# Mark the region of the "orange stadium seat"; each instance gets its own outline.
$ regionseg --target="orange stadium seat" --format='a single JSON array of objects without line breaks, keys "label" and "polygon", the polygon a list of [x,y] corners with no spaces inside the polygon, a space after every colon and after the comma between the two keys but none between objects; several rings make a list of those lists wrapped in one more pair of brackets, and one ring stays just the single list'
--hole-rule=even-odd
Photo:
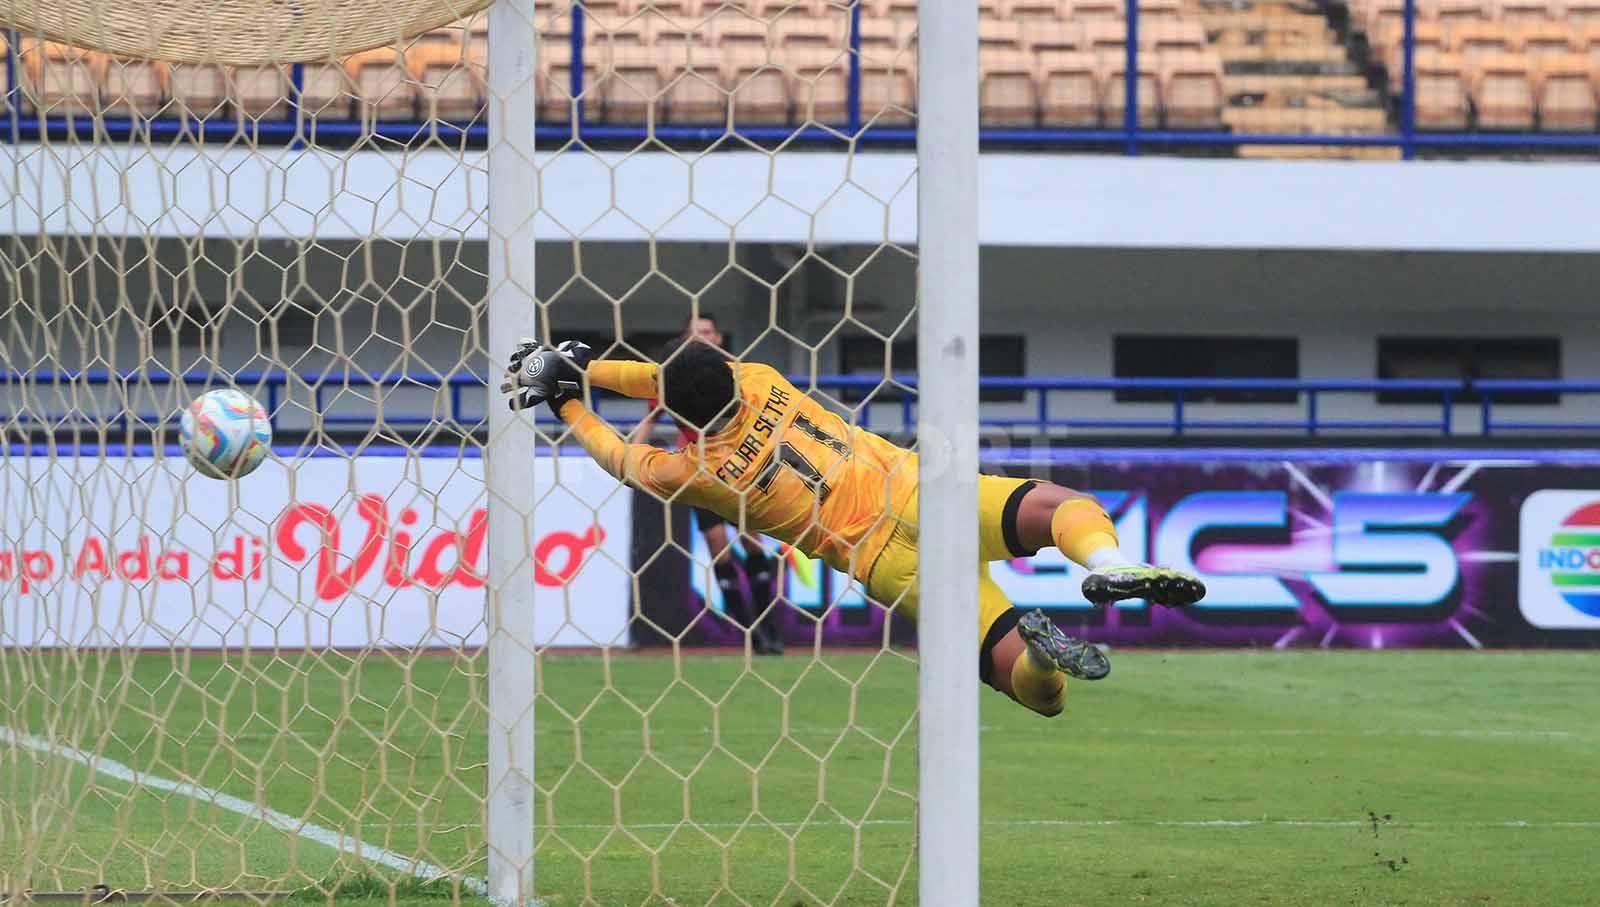
[{"label": "orange stadium seat", "polygon": [[1182,14],[1181,0],[1138,0],[1138,11],[1141,22],[1149,20],[1157,20],[1177,17]]},{"label": "orange stadium seat", "polygon": [[1600,66],[1600,22],[1586,23],[1578,26],[1573,37],[1573,46],[1578,51],[1586,54]]},{"label": "orange stadium seat", "polygon": [[1039,23],[1046,23],[1060,21],[1068,17],[1062,13],[1070,14],[1070,9],[1065,11],[1057,0],[1009,0],[1004,9],[1003,15],[1006,19],[1032,27]]},{"label": "orange stadium seat", "polygon": [[1562,56],[1544,56],[1539,59],[1536,74],[1536,98],[1540,129],[1544,131],[1573,132],[1589,132],[1595,129],[1597,112],[1594,68],[1587,55],[1569,54]]},{"label": "orange stadium seat", "polygon": [[659,54],[655,48],[619,46],[614,49],[609,68],[602,78],[603,120],[613,123],[642,123],[653,121],[657,103],[664,89]]},{"label": "orange stadium seat", "polygon": [[1514,45],[1511,34],[1499,22],[1463,23],[1450,30],[1450,51],[1460,56],[1469,69],[1477,59],[1489,56],[1500,56],[1510,53]]},{"label": "orange stadium seat", "polygon": [[681,24],[692,23],[700,14],[702,6],[700,0],[633,0],[632,8],[634,13],[643,12],[657,14]]},{"label": "orange stadium seat", "polygon": [[463,62],[459,48],[442,45],[427,49],[414,49],[407,55],[414,68],[415,89],[420,117],[425,120],[441,120],[451,122],[467,122],[480,116],[485,104],[484,87],[477,73]]},{"label": "orange stadium seat", "polygon": [[1099,104],[1099,71],[1095,55],[1081,51],[1051,51],[1041,52],[1037,58],[1037,65],[1041,111],[1041,125],[1049,127],[1093,127],[1100,125]]},{"label": "orange stadium seat", "polygon": [[1121,21],[1095,21],[1084,24],[1084,49],[1103,61],[1114,57],[1120,59],[1124,58],[1126,53],[1126,27]]},{"label": "orange stadium seat", "polygon": [[101,111],[110,116],[151,117],[163,115],[168,90],[168,77],[166,64],[160,62],[113,57],[106,59],[100,86]]},{"label": "orange stadium seat", "polygon": [[797,16],[789,15],[775,21],[773,44],[786,50],[839,50],[848,46],[848,35],[842,30],[832,29],[833,22],[808,16]]},{"label": "orange stadium seat", "polygon": [[1098,20],[1121,20],[1125,14],[1125,2],[1121,0],[1072,0],[1072,7],[1071,18],[1076,21],[1085,22],[1090,22]]},{"label": "orange stadium seat", "polygon": [[1600,22],[1600,0],[1565,0],[1562,19],[1570,25],[1580,26],[1589,23]]},{"label": "orange stadium seat", "polygon": [[1515,40],[1522,53],[1535,65],[1540,58],[1553,56],[1565,56],[1573,52],[1572,40],[1574,35],[1568,25],[1549,22],[1537,22],[1522,25],[1515,30]]},{"label": "orange stadium seat", "polygon": [[1556,18],[1556,11],[1551,7],[1560,0],[1494,0],[1494,18],[1505,23],[1547,21]]},{"label": "orange stadium seat", "polygon": [[1468,64],[1469,76],[1468,81],[1479,129],[1530,130],[1534,125],[1534,107],[1532,79],[1527,60],[1515,54],[1480,56]]},{"label": "orange stadium seat", "polygon": [[[1125,118],[1126,102],[1126,58],[1116,58],[1109,61],[1102,61],[1101,104],[1108,126],[1121,126]],[[1160,124],[1161,100],[1159,89],[1157,62],[1147,55],[1138,60],[1137,92],[1138,122],[1141,128],[1157,128]]]},{"label": "orange stadium seat", "polygon": [[622,21],[634,11],[634,4],[621,0],[585,0],[581,8],[586,15],[586,25],[608,26]]},{"label": "orange stadium seat", "polygon": [[1018,49],[996,50],[981,52],[979,99],[981,121],[989,125],[1018,127],[1033,126],[1037,120],[1039,103],[1035,78],[1035,67],[1032,57]]},{"label": "orange stadium seat", "polygon": [[417,115],[415,83],[408,70],[403,56],[391,48],[378,48],[353,55],[346,61],[351,83],[356,89],[359,116],[365,121],[382,121],[415,120]]},{"label": "orange stadium seat", "polygon": [[350,83],[348,73],[345,67],[336,63],[308,63],[303,66],[300,102],[304,115],[312,118],[349,119],[355,102],[354,86]]},{"label": "orange stadium seat", "polygon": [[915,20],[917,15],[918,0],[879,0],[880,15],[890,18],[902,18]]},{"label": "orange stadium seat", "polygon": [[[788,59],[788,68],[792,78],[791,88],[797,120],[818,123],[842,123],[848,115],[849,54],[839,50],[808,50],[791,55]],[[866,67],[862,68],[862,113],[864,120],[872,114],[868,107],[866,89]]]},{"label": "orange stadium seat", "polygon": [[231,88],[231,100],[242,117],[256,121],[282,119],[288,114],[288,99],[293,93],[291,74],[288,67],[282,66],[237,67],[228,74]]},{"label": "orange stadium seat", "polygon": [[662,119],[668,122],[705,124],[725,122],[729,95],[723,85],[723,57],[714,47],[688,46],[686,51],[681,45],[666,58],[663,68],[667,83],[663,94],[664,107]]},{"label": "orange stadium seat", "polygon": [[789,77],[784,68],[768,61],[765,50],[755,51],[740,46],[733,49],[728,62],[733,109],[733,122],[738,125],[783,124],[790,120],[790,94]]},{"label": "orange stadium seat", "polygon": [[868,19],[862,18],[861,23],[860,50],[863,55],[883,60],[892,59],[900,50],[909,45],[910,29],[901,30],[901,20],[883,19]]},{"label": "orange stadium seat", "polygon": [[908,112],[916,110],[916,55],[911,52],[903,52],[891,61],[863,60],[860,69],[860,102],[863,121],[872,120],[881,125],[904,125],[912,122]]},{"label": "orange stadium seat", "polygon": [[1030,52],[1036,55],[1049,51],[1079,50],[1085,48],[1084,26],[1076,22],[1057,22],[1053,23],[1029,25],[1024,34],[1024,39],[1028,44]]},{"label": "orange stadium seat", "polygon": [[16,69],[21,82],[23,111],[43,116],[91,117],[99,106],[98,89],[100,60],[95,54],[64,45],[30,40],[23,45],[21,65]]},{"label": "orange stadium seat", "polygon": [[[545,121],[566,123],[572,120],[572,56],[570,46],[556,44],[544,49],[539,60],[540,72],[537,90],[538,117]],[[607,70],[606,49],[600,46],[586,48],[583,64],[582,93],[588,115],[600,119],[602,112],[602,76]]]},{"label": "orange stadium seat", "polygon": [[772,31],[766,21],[741,14],[724,14],[715,17],[712,21],[713,44],[730,53],[744,53],[753,50],[764,55],[770,46],[777,46],[773,41]]},{"label": "orange stadium seat", "polygon": [[1469,115],[1468,97],[1465,84],[1463,63],[1458,56],[1432,52],[1417,54],[1414,64],[1416,85],[1415,120],[1416,128],[1430,130],[1461,130],[1467,127]]},{"label": "orange stadium seat", "polygon": [[[1372,45],[1377,48],[1378,58],[1385,68],[1392,88],[1400,87],[1403,75],[1403,22],[1385,22]],[[1438,22],[1418,22],[1414,23],[1413,40],[1416,53],[1420,54],[1426,51],[1445,51],[1444,30]]]},{"label": "orange stadium seat", "polygon": [[1138,35],[1141,50],[1152,49],[1157,51],[1180,50],[1200,51],[1206,48],[1207,42],[1204,27],[1198,22],[1172,19],[1158,20],[1145,24],[1141,22]]},{"label": "orange stadium seat", "polygon": [[980,23],[987,21],[999,21],[1002,17],[1002,11],[1001,0],[979,0],[979,5]]},{"label": "orange stadium seat", "polygon": [[[176,112],[184,116],[202,120],[219,118],[224,112],[229,101],[229,88],[226,74],[220,66],[191,64],[170,64],[169,69],[169,88]],[[348,117],[347,110],[340,113]]]},{"label": "orange stadium seat", "polygon": [[1213,50],[1185,50],[1162,54],[1159,60],[1162,97],[1165,102],[1167,128],[1196,129],[1212,129],[1221,127],[1221,111],[1225,101],[1221,58]]},{"label": "orange stadium seat", "polygon": [[1492,17],[1492,8],[1489,0],[1438,0],[1437,17],[1439,23],[1447,26],[1461,23],[1486,21]]},{"label": "orange stadium seat", "polygon": [[1024,48],[1021,26],[1014,22],[983,21],[979,23],[978,41],[980,54],[985,51],[1020,51]]}]

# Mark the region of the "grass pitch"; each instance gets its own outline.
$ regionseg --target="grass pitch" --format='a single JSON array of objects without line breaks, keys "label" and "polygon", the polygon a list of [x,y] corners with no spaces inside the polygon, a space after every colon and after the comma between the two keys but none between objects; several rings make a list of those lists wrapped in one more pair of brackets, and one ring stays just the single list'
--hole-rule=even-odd
[{"label": "grass pitch", "polygon": [[[1001,906],[1086,904],[1588,904],[1600,889],[1600,705],[1591,693],[1600,656],[1575,653],[1120,653],[1106,682],[1072,684],[1066,715],[1046,721],[989,692],[982,699],[984,903]],[[486,680],[481,659],[434,656],[78,656],[0,654],[0,718],[13,732],[0,746],[0,889],[72,890],[98,883],[133,890],[223,888],[421,903],[471,892],[408,884],[374,858],[416,859],[481,879]],[[903,653],[745,660],[729,656],[549,656],[542,665],[537,754],[538,892],[549,905],[914,905],[915,664]],[[209,790],[276,812],[243,814],[218,804]],[[79,748],[81,756],[44,751],[26,734]],[[353,840],[368,845],[367,860],[349,855]]]}]

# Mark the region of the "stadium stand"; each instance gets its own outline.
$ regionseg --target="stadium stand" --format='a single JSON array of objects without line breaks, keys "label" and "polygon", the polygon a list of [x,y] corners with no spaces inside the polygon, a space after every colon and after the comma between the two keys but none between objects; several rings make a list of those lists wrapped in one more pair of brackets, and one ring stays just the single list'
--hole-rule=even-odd
[{"label": "stadium stand", "polygon": [[[1379,134],[1396,129],[1402,78],[1403,0],[1358,0],[1317,11],[1290,0],[1142,0],[1138,33],[1138,123],[1144,128],[1325,135]],[[813,0],[748,0],[739,4],[692,0],[598,0],[585,4],[580,84],[586,122],[619,126],[659,124],[761,126],[845,122],[850,112],[850,9]],[[245,122],[284,119],[297,107],[315,121],[482,123],[487,20],[481,14],[398,47],[368,51],[338,63],[243,70],[116,59],[47,42],[22,39],[8,66],[17,90],[6,98],[23,117],[82,118],[93,115]],[[1600,0],[1420,0],[1414,31],[1417,129],[1594,132],[1600,56]],[[984,0],[980,40],[982,121],[989,128],[1118,129],[1124,118],[1128,31],[1122,0]],[[915,0],[863,0],[859,33],[861,118],[865,126],[908,126],[915,119]],[[572,121],[574,7],[555,6],[542,24],[538,115],[546,124]],[[1317,155],[1394,156],[1395,148],[1242,147],[1251,156]]]}]

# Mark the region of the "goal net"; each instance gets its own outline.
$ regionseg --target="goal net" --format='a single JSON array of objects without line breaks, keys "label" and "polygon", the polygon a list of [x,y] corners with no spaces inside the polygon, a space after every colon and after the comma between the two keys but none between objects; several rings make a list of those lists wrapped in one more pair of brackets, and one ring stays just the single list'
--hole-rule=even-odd
[{"label": "goal net", "polygon": [[[226,23],[202,6],[160,4],[188,49],[146,59],[126,17],[48,23],[50,6],[16,2],[8,12],[0,206],[0,896],[105,889],[185,899],[201,893],[468,900],[519,888],[535,863],[537,897],[570,904],[888,903],[914,900],[917,671],[906,624],[838,571],[728,526],[731,572],[713,562],[714,521],[620,485],[584,456],[541,408],[537,425],[505,411],[492,389],[516,335],[585,340],[610,358],[656,358],[698,318],[711,317],[731,355],[772,364],[850,420],[908,439],[903,373],[914,370],[915,158],[906,150],[858,154],[854,134],[907,135],[913,116],[914,6],[862,21],[857,8],[819,1],[599,0],[500,4],[356,54],[311,53],[282,33],[205,51]],[[175,416],[198,394],[223,387],[247,392],[271,412],[274,452],[256,472],[232,483],[207,479],[184,461]],[[596,411],[620,431],[673,447],[677,432],[649,402],[595,394]]]}]

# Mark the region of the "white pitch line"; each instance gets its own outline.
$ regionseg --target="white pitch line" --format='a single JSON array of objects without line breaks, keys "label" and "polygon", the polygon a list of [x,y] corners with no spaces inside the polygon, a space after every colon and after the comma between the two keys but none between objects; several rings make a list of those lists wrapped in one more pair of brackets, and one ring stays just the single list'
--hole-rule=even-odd
[{"label": "white pitch line", "polygon": [[[1199,820],[1117,819],[1018,819],[1014,820],[984,820],[980,824],[986,827],[1063,827],[1072,828],[1117,827],[1231,828],[1359,828],[1373,825],[1370,819],[1204,819]],[[541,826],[546,830],[666,830],[689,826],[711,829],[728,829],[772,827],[782,829],[820,827],[911,826],[913,819],[870,819],[854,822],[833,819],[772,821],[752,817],[749,821],[609,823],[563,823]],[[1600,820],[1552,821],[1524,820],[1485,820],[1431,821],[1379,820],[1379,828],[1446,828],[1579,829],[1600,828]]]},{"label": "white pitch line", "polygon": [[[36,752],[69,760],[85,766],[94,771],[135,787],[172,792],[257,820],[275,828],[342,852],[350,851],[344,835],[331,829],[228,794],[187,781],[176,781],[141,772],[114,760],[0,725],[0,740]],[[356,845],[355,852],[365,860],[427,880],[452,877],[449,870],[363,842]],[[459,878],[463,888],[481,897],[488,893],[484,880],[463,876]]]}]

